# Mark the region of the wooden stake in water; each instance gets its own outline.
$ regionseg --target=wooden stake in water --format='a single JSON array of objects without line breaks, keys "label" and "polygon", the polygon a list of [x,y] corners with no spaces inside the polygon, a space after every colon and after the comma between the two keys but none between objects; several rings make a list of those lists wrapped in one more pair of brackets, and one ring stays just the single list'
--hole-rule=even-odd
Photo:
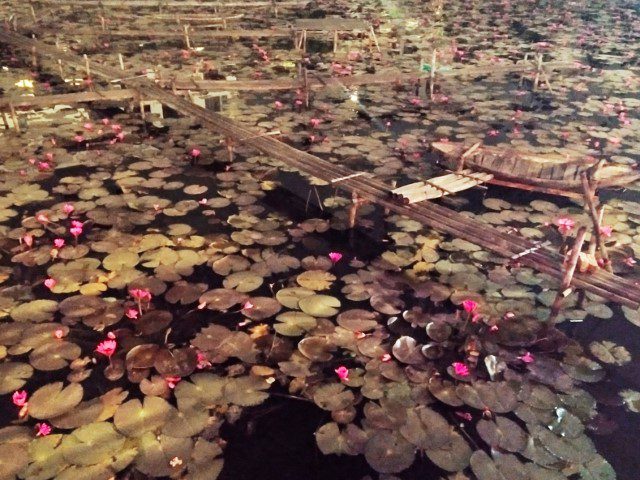
[{"label": "wooden stake in water", "polygon": [[187,24],[186,23],[183,27],[184,31],[185,43],[187,49],[190,50],[191,48],[190,40],[189,35],[189,25]]},{"label": "wooden stake in water", "polygon": [[434,49],[432,53],[431,66],[429,81],[430,99],[433,101],[434,97],[435,75],[437,66],[436,67],[437,57],[437,49]]},{"label": "wooden stake in water", "polygon": [[65,78],[62,64],[62,60],[60,59],[58,59],[58,64],[60,76],[63,81],[64,81]]},{"label": "wooden stake in water", "polygon": [[121,53],[118,53],[119,62],[121,70],[125,70],[125,67],[123,57]]},{"label": "wooden stake in water", "polygon": [[18,119],[13,103],[10,102],[9,105],[11,115],[14,126],[14,129],[18,132],[22,131],[21,130],[19,124]]},{"label": "wooden stake in water", "polygon": [[583,245],[586,233],[586,227],[581,227],[578,232],[570,254],[569,258],[565,260],[563,278],[557,294],[551,308],[551,312],[548,320],[551,321],[555,320],[561,309],[563,299],[571,293],[570,287]]}]

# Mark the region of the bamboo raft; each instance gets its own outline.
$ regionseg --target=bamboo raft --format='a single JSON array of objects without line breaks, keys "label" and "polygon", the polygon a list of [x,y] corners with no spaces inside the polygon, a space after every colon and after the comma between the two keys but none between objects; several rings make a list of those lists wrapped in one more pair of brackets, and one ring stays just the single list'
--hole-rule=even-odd
[{"label": "bamboo raft", "polygon": [[593,173],[593,179],[600,188],[620,187],[640,179],[640,172],[628,165],[603,162],[593,159],[582,158],[553,154],[541,154],[533,152],[517,151],[510,149],[482,146],[478,144],[471,146],[460,143],[448,142],[434,142],[431,147],[443,154],[446,166],[454,170],[468,168],[474,171],[488,173],[494,177],[488,182],[510,187],[572,197],[582,197],[583,186],[581,177],[582,173]]},{"label": "bamboo raft", "polygon": [[391,195],[394,200],[403,204],[407,205],[434,199],[453,194],[466,190],[490,181],[494,177],[490,174],[484,173],[475,173],[470,170],[464,170],[459,172],[453,172],[449,174],[414,183],[397,188],[391,191]]},{"label": "bamboo raft", "polygon": [[[200,121],[204,127],[217,132],[230,139],[253,148],[295,169],[328,182],[339,179],[341,188],[350,191],[356,199],[373,203],[400,215],[404,215],[440,232],[464,239],[509,259],[519,255],[518,262],[563,281],[566,276],[563,266],[565,257],[516,234],[500,231],[489,225],[479,222],[448,208],[429,202],[422,202],[410,205],[403,205],[390,199],[390,189],[386,184],[374,178],[358,174],[347,168],[294,148],[270,136],[263,135],[219,114],[197,106],[185,99],[159,87],[147,79],[133,78],[121,80],[127,87],[136,90],[141,97],[156,100],[182,114]],[[635,282],[612,274],[604,270],[598,270],[589,274],[576,273],[570,280],[572,286],[586,290],[594,294],[635,309],[640,308],[640,290]],[[0,41],[28,52],[37,51],[50,63],[59,58],[81,70],[85,67],[84,58],[60,51],[53,46],[15,33],[0,31]],[[96,65],[92,70],[93,74],[110,81],[121,76],[121,70]]]}]

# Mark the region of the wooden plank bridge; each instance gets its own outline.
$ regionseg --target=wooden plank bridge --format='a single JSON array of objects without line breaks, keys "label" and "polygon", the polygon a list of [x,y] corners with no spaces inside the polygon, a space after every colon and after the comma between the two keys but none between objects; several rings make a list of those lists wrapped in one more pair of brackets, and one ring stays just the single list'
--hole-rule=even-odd
[{"label": "wooden plank bridge", "polygon": [[[126,87],[137,91],[141,97],[156,100],[182,114],[199,121],[206,127],[227,137],[239,144],[247,145],[285,164],[309,175],[337,184],[361,198],[401,215],[406,216],[440,232],[464,239],[507,258],[518,257],[519,263],[548,274],[560,280],[565,276],[563,265],[565,257],[516,234],[502,232],[489,225],[476,221],[450,209],[428,201],[406,205],[393,200],[389,186],[379,180],[366,175],[358,175],[351,170],[297,149],[270,136],[265,136],[224,116],[197,106],[187,100],[160,87],[147,79],[133,78],[121,80]],[[603,269],[590,274],[576,273],[572,279],[572,285],[612,301],[634,308],[640,308],[640,289],[636,282],[611,274]],[[54,63],[59,59],[81,70],[85,68],[85,59],[60,51],[53,46],[12,32],[0,31],[0,41],[30,53],[35,52]],[[113,68],[95,65],[91,69],[92,74],[109,81],[122,77],[122,71]]]}]

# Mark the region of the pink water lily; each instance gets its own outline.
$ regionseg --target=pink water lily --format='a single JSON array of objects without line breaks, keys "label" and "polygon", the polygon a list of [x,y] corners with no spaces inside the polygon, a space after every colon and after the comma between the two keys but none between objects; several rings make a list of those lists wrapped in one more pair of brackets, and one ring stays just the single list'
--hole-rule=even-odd
[{"label": "pink water lily", "polygon": [[568,217],[561,217],[557,219],[556,218],[555,223],[559,231],[562,235],[566,235],[573,229],[575,225],[575,221]]},{"label": "pink water lily", "polygon": [[349,379],[349,370],[346,366],[341,366],[334,370],[337,375],[341,381],[348,381]]},{"label": "pink water lily", "polygon": [[209,361],[207,357],[203,352],[199,351],[197,353],[197,367],[198,369],[202,369],[207,368],[212,366],[211,362]]},{"label": "pink water lily", "polygon": [[191,157],[196,158],[197,158],[201,155],[201,151],[199,149],[195,148],[193,148],[190,152]]},{"label": "pink water lily", "polygon": [[312,128],[316,128],[321,124],[321,120],[317,118],[314,118],[310,119],[310,124]]},{"label": "pink water lily", "polygon": [[464,363],[458,362],[454,362],[452,365],[455,374],[459,376],[468,376],[470,373],[468,368]]},{"label": "pink water lily", "polygon": [[253,305],[250,301],[246,301],[243,305],[242,309],[245,310],[250,310],[254,308],[254,303]]},{"label": "pink water lily", "polygon": [[56,329],[53,334],[54,338],[59,339],[63,338],[64,334],[64,331],[61,329]]},{"label": "pink water lily", "polygon": [[86,139],[83,136],[78,134],[73,137],[76,142],[79,143],[83,142]]},{"label": "pink water lily", "polygon": [[106,356],[110,359],[113,354],[114,354],[117,347],[117,342],[113,339],[104,340],[97,345],[95,351]]},{"label": "pink water lily", "polygon": [[468,313],[472,313],[475,312],[478,306],[478,303],[472,300],[468,299],[462,302],[463,309]]},{"label": "pink water lily", "polygon": [[134,308],[128,308],[125,312],[126,317],[134,320],[138,318],[139,314],[139,313],[138,309]]},{"label": "pink water lily", "polygon": [[24,390],[20,390],[22,391],[15,391],[12,396],[12,400],[13,404],[19,407],[22,407],[27,404],[28,395],[26,391]]},{"label": "pink water lily", "polygon": [[277,100],[274,103],[274,107],[279,110],[283,108],[283,103]]},{"label": "pink water lily", "polygon": [[22,242],[28,247],[30,247],[33,245],[34,239],[33,235],[29,234],[26,234],[21,237]]},{"label": "pink water lily", "polygon": [[88,131],[92,131],[94,127],[93,123],[87,122],[85,124],[84,122],[83,128]]},{"label": "pink water lily", "polygon": [[55,248],[59,249],[63,247],[65,244],[65,240],[61,238],[56,238],[53,243],[54,243]]},{"label": "pink water lily", "polygon": [[168,376],[170,377],[165,377],[165,381],[168,387],[171,389],[175,388],[175,387],[182,379],[181,377],[177,376]]},{"label": "pink water lily", "polygon": [[44,285],[51,290],[52,289],[56,286],[57,282],[55,279],[51,278],[47,278],[44,282]]},{"label": "pink water lily", "polygon": [[47,162],[38,162],[37,169],[42,172],[47,171],[51,169],[51,165]]},{"label": "pink water lily", "polygon": [[343,256],[342,253],[336,252],[330,252],[328,255],[328,256],[332,263],[334,263],[334,264],[341,260]]},{"label": "pink water lily", "polygon": [[37,221],[43,224],[49,223],[49,219],[47,215],[43,213],[40,213],[35,217]]},{"label": "pink water lily", "polygon": [[82,234],[83,230],[82,228],[76,227],[71,227],[69,230],[69,231],[74,237],[77,240],[78,237]]},{"label": "pink water lily", "polygon": [[50,434],[52,430],[51,426],[46,423],[42,422],[43,423],[37,423],[35,426],[37,430],[36,435],[37,436],[46,436]]},{"label": "pink water lily", "polygon": [[600,229],[600,233],[603,237],[610,238],[613,232],[613,228],[610,226],[601,226]]},{"label": "pink water lily", "polygon": [[535,358],[534,355],[529,352],[527,352],[523,355],[518,357],[518,359],[519,359],[525,363],[530,363],[534,362]]},{"label": "pink water lily", "polygon": [[130,293],[133,298],[137,300],[151,301],[152,297],[152,295],[148,289],[143,289],[135,288],[130,290]]},{"label": "pink water lily", "polygon": [[75,208],[73,204],[69,203],[65,203],[62,207],[62,211],[68,216],[69,215],[75,211]]}]

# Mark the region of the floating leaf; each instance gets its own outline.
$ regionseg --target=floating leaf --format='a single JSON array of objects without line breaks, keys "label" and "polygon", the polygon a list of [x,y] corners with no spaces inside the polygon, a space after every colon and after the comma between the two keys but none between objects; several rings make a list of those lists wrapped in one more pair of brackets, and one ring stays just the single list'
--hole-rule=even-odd
[{"label": "floating leaf", "polygon": [[146,396],[143,403],[137,399],[131,400],[119,406],[114,415],[114,423],[118,431],[130,437],[138,437],[148,432],[153,432],[160,428],[166,421],[173,408],[166,400],[158,397]]},{"label": "floating leaf", "polygon": [[46,419],[55,417],[63,414],[71,410],[79,404],[82,400],[84,391],[81,385],[77,383],[72,383],[63,388],[63,382],[57,382],[43,386],[35,391],[29,400],[29,413],[33,418],[40,419]]},{"label": "floating leaf", "polygon": [[351,309],[340,313],[337,317],[337,323],[342,327],[354,332],[366,332],[375,328],[378,324],[378,315],[374,312],[361,309]]},{"label": "floating leaf", "polygon": [[478,422],[476,426],[478,432],[480,436],[490,447],[494,448],[498,447],[509,452],[519,452],[525,448],[527,441],[527,434],[514,422],[503,416],[496,416],[495,422],[483,419]]},{"label": "floating leaf", "polygon": [[112,423],[104,422],[99,422],[82,426],[74,431],[69,435],[65,436],[60,447],[64,458],[75,465],[93,465],[107,461],[118,453],[123,447],[126,439],[115,430]]},{"label": "floating leaf", "polygon": [[413,463],[415,455],[415,447],[408,442],[396,432],[382,431],[376,431],[366,443],[364,454],[367,461],[371,467],[380,473],[395,473],[403,471]]},{"label": "floating leaf", "polygon": [[325,295],[312,295],[299,299],[299,308],[306,314],[316,317],[330,317],[336,315],[341,304],[337,298]]},{"label": "floating leaf", "polygon": [[341,410],[353,405],[355,398],[352,391],[345,389],[345,386],[339,383],[328,384],[323,385],[316,390],[313,397],[314,402],[322,409],[332,411],[337,410]]},{"label": "floating leaf", "polygon": [[28,379],[32,376],[34,370],[29,364],[18,362],[5,362],[0,364],[0,395],[3,395],[19,389],[23,387]]},{"label": "floating leaf", "polygon": [[592,354],[601,361],[608,364],[613,364],[622,365],[631,361],[631,356],[627,349],[623,346],[618,346],[613,342],[604,340],[601,342],[593,342],[588,346]]},{"label": "floating leaf", "polygon": [[456,432],[452,432],[448,443],[438,449],[426,450],[425,453],[432,462],[444,470],[452,472],[460,471],[468,466],[472,452],[466,441]]},{"label": "floating leaf", "polygon": [[276,320],[281,323],[276,323],[274,326],[275,331],[281,335],[290,336],[299,336],[308,331],[311,330],[317,326],[317,319],[301,312],[297,312],[289,311],[290,312],[285,312],[277,316]]},{"label": "floating leaf", "polygon": [[243,377],[230,379],[225,385],[223,391],[224,398],[227,402],[242,406],[254,406],[260,404],[268,398],[269,394],[263,391],[269,389],[269,383],[263,378],[251,375]]}]

